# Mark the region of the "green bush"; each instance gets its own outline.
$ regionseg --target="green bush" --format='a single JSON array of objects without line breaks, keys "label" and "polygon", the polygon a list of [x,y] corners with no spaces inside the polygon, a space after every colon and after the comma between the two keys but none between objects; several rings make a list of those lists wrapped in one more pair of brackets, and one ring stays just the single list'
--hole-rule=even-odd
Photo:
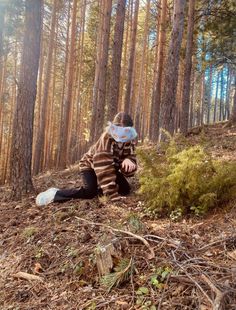
[{"label": "green bush", "polygon": [[146,202],[145,205],[151,213],[160,215],[167,214],[175,219],[186,213],[193,212],[197,215],[205,214],[208,210],[221,205],[230,199],[235,196],[236,182],[236,163],[219,161],[214,160],[200,145],[179,150],[172,140],[168,147],[160,154],[154,148],[148,149],[143,148],[138,150],[138,153],[142,168],[140,174],[140,192]]}]

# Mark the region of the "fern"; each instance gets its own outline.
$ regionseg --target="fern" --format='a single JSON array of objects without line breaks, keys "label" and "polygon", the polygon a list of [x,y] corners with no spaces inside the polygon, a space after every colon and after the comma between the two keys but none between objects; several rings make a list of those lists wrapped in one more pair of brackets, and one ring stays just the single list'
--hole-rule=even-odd
[{"label": "fern", "polygon": [[116,267],[114,268],[115,272],[107,274],[101,278],[101,284],[106,287],[107,287],[109,293],[113,287],[117,287],[121,284],[127,281],[128,281],[130,275],[133,267],[133,259],[131,258],[130,260],[126,259],[122,259]]}]

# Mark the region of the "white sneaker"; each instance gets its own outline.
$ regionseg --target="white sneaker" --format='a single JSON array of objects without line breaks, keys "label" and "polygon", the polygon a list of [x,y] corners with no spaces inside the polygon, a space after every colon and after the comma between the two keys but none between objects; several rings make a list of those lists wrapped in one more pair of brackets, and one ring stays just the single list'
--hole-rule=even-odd
[{"label": "white sneaker", "polygon": [[49,189],[37,195],[36,200],[36,205],[38,206],[42,206],[50,204],[54,200],[56,192],[60,189],[56,188],[49,188]]}]

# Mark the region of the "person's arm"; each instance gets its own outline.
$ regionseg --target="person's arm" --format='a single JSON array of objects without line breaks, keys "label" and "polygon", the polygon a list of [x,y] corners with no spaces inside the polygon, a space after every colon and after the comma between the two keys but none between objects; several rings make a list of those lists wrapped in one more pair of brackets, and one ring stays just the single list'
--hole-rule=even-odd
[{"label": "person's arm", "polygon": [[119,197],[118,192],[118,186],[116,183],[116,172],[114,164],[114,162],[112,154],[106,151],[101,151],[95,153],[93,160],[94,169],[97,177],[98,183],[101,187],[104,195],[108,196],[112,199]]},{"label": "person's arm", "polygon": [[116,172],[112,150],[111,141],[108,136],[105,134],[101,136],[101,137],[96,144],[94,149],[93,162],[93,167],[96,174],[98,183],[101,187],[104,195],[109,196],[110,199],[115,199],[119,197],[118,190],[118,186],[116,183]]},{"label": "person's arm", "polygon": [[137,162],[135,150],[135,146],[132,142],[129,148],[124,150],[124,155],[125,157],[121,165],[121,171],[124,176],[128,177],[133,176],[137,169]]}]

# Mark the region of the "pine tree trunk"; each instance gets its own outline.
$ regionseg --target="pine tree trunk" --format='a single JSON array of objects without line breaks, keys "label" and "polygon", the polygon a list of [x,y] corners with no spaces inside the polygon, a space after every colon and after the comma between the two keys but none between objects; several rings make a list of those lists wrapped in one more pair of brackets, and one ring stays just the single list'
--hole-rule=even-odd
[{"label": "pine tree trunk", "polygon": [[58,148],[56,156],[57,165],[57,169],[59,167],[61,158],[61,151],[63,142],[64,122],[63,118],[64,114],[65,106],[64,108],[65,98],[65,92],[67,76],[68,54],[69,56],[69,39],[70,23],[71,3],[72,2],[68,1],[68,6],[67,23],[66,30],[67,28],[66,35],[66,44],[65,59],[63,71],[62,91],[61,94],[60,114],[60,123],[59,121],[60,127],[59,131],[58,144]]},{"label": "pine tree trunk", "polygon": [[75,39],[76,33],[76,22],[77,4],[78,0],[73,0],[72,19],[71,24],[70,45],[68,63],[68,76],[67,87],[64,106],[63,123],[63,128],[61,144],[60,148],[59,161],[59,165],[61,168],[65,168],[67,163],[67,157],[69,150],[70,124],[72,112],[72,96],[74,81],[75,48],[76,38]]},{"label": "pine tree trunk", "polygon": [[210,65],[210,75],[208,89],[207,107],[207,124],[211,123],[210,122],[210,117],[211,107],[212,87],[212,65]]},{"label": "pine tree trunk", "polygon": [[[174,0],[174,10],[173,25],[168,55],[167,62],[166,73],[164,82],[165,88],[161,108],[161,128],[173,135],[175,126],[176,106],[175,99],[176,101],[176,94],[178,78],[178,72],[179,58],[182,39],[184,24],[184,11],[186,0]],[[166,134],[162,131],[160,134],[160,140],[162,141],[166,139]]]},{"label": "pine tree trunk", "polygon": [[215,123],[217,119],[216,117],[217,115],[217,108],[218,94],[219,84],[220,74],[218,71],[217,77],[216,92],[215,97],[214,110],[213,123]]},{"label": "pine tree trunk", "polygon": [[107,70],[108,56],[109,44],[110,26],[111,14],[112,4],[112,0],[106,0],[105,2],[104,15],[102,31],[102,42],[101,40],[102,48],[101,59],[99,73],[99,84],[97,97],[96,114],[96,120],[92,119],[92,123],[94,120],[95,124],[94,140],[97,140],[98,138],[101,134],[103,130],[106,99],[106,82]]},{"label": "pine tree trunk", "polygon": [[132,26],[132,31],[131,42],[129,58],[128,67],[128,72],[126,88],[125,100],[124,105],[124,109],[126,113],[130,113],[131,111],[131,93],[133,78],[134,67],[135,55],[136,38],[137,30],[138,15],[139,7],[139,0],[136,0],[135,3],[135,8]]},{"label": "pine tree trunk", "polygon": [[158,50],[156,81],[155,82],[152,103],[150,118],[150,138],[155,142],[159,141],[158,140],[159,134],[159,130],[160,108],[161,98],[162,82],[163,74],[164,54],[166,38],[167,13],[167,0],[162,0],[161,5],[160,26],[158,42],[157,46]]},{"label": "pine tree trunk", "polygon": [[141,119],[141,112],[143,104],[143,86],[145,73],[146,53],[148,37],[148,26],[150,11],[150,0],[147,0],[146,9],[146,13],[144,31],[142,49],[142,55],[140,71],[139,75],[139,79],[138,90],[135,108],[135,127],[138,133],[141,134],[141,122],[140,117]]},{"label": "pine tree trunk", "polygon": [[90,142],[94,142],[95,138],[96,121],[97,113],[98,97],[99,83],[99,79],[101,68],[101,57],[102,51],[103,31],[103,27],[104,13],[105,9],[104,7],[105,3],[104,0],[99,1],[101,2],[97,2],[100,4],[99,11],[100,12],[99,19],[98,32],[96,44],[96,57],[95,70],[95,74],[93,88],[92,108],[92,112],[90,130]]},{"label": "pine tree trunk", "polygon": [[230,93],[231,79],[232,77],[230,68],[228,67],[227,79],[226,94],[225,110],[224,117],[224,121],[225,119],[227,120],[229,119],[230,111],[229,103],[230,101]]},{"label": "pine tree trunk", "polygon": [[124,109],[124,97],[125,93],[124,89],[125,79],[125,74],[127,67],[127,57],[128,47],[130,43],[131,40],[129,40],[131,31],[132,18],[132,14],[133,0],[129,0],[128,7],[128,12],[127,12],[125,33],[124,46],[122,54],[123,54],[123,65],[121,69],[120,80],[120,91],[119,98],[118,109],[119,111],[123,111]]},{"label": "pine tree trunk", "polygon": [[184,134],[186,134],[188,130],[189,114],[190,91],[191,79],[192,62],[193,44],[194,19],[195,4],[195,0],[189,0],[188,19],[187,40],[187,42],[185,60],[184,82],[183,86],[182,101],[182,111],[180,119],[180,131]]},{"label": "pine tree trunk", "polygon": [[235,87],[234,91],[233,104],[231,113],[230,118],[230,122],[234,124],[236,123],[236,78],[235,76],[234,89]]},{"label": "pine tree trunk", "polygon": [[116,19],[115,27],[114,32],[114,36],[112,52],[111,74],[109,94],[108,103],[108,120],[112,120],[115,115],[118,111],[119,93],[120,78],[121,64],[122,51],[123,41],[124,26],[125,16],[125,8],[126,0],[118,0],[117,6]]},{"label": "pine tree trunk", "polygon": [[85,20],[86,12],[87,0],[84,0],[82,5],[81,8],[81,24],[80,26],[81,30],[81,34],[80,36],[78,49],[79,51],[79,68],[77,84],[77,90],[76,99],[77,107],[76,114],[77,112],[76,118],[76,122],[75,126],[76,132],[78,135],[76,142],[75,150],[74,155],[74,161],[78,160],[79,158],[79,152],[80,140],[82,137],[81,127],[82,117],[82,105],[81,88],[82,76],[84,60],[84,38]]},{"label": "pine tree trunk", "polygon": [[43,4],[42,0],[26,0],[25,25],[22,56],[21,63],[19,83],[15,113],[14,112],[13,130],[11,148],[11,181],[13,197],[20,198],[23,194],[28,192],[33,189],[31,174],[32,148],[32,142],[34,109],[37,90],[37,78],[40,53],[40,39],[42,23],[41,18],[42,4]]},{"label": "pine tree trunk", "polygon": [[[3,40],[4,24],[5,12],[5,8],[4,4],[0,4],[0,90],[1,92],[1,86],[3,82],[3,65],[4,61],[3,48]],[[2,94],[0,93],[0,99]]]},{"label": "pine tree trunk", "polygon": [[220,92],[220,104],[219,119],[220,123],[223,119],[223,99],[224,83],[224,67],[221,72],[221,82],[220,87],[221,85]]},{"label": "pine tree trunk", "polygon": [[46,69],[44,81],[43,97],[41,102],[40,111],[40,122],[37,134],[35,150],[35,156],[33,166],[33,173],[38,174],[42,170],[43,166],[43,155],[45,151],[44,148],[45,136],[46,124],[46,120],[48,112],[48,101],[50,85],[51,80],[52,64],[53,53],[55,37],[55,32],[57,12],[57,4],[58,0],[54,0],[53,5],[51,23],[50,29],[49,42],[47,58]]}]

